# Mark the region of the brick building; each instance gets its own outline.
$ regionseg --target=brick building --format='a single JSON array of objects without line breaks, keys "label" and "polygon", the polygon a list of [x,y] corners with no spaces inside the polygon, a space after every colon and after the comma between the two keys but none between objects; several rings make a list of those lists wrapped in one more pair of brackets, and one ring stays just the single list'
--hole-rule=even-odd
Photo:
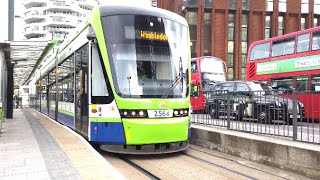
[{"label": "brick building", "polygon": [[247,50],[251,42],[284,34],[320,25],[320,0],[157,0],[158,7],[163,8],[178,13],[186,18],[190,27],[190,33],[192,45],[191,49],[193,57],[206,55],[210,55],[218,57],[226,61],[228,72],[228,79],[245,79],[245,67],[247,54]]}]

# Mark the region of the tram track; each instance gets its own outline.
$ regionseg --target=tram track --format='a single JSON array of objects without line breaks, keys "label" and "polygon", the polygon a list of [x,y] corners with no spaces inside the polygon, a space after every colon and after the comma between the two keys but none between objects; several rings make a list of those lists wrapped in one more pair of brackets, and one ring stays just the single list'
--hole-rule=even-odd
[{"label": "tram track", "polygon": [[297,176],[289,172],[286,172],[280,169],[270,167],[229,155],[225,155],[219,152],[207,150],[203,148],[195,146],[191,146],[185,151],[171,154],[151,155],[130,155],[109,153],[104,151],[99,151],[101,155],[123,174],[128,179],[194,179],[198,177],[204,177],[208,179],[247,179],[254,180],[263,178],[264,179],[277,179],[281,180],[294,179],[307,179],[297,175]]},{"label": "tram track", "polygon": [[[222,159],[229,161],[231,161],[240,165],[260,172],[272,175],[277,177],[280,178],[284,179],[289,180],[289,179],[282,176],[277,175],[279,174],[270,173],[270,172],[259,169],[245,164],[238,161],[230,158],[217,155],[203,151],[202,150],[191,147],[189,147],[189,149],[193,149],[192,150],[200,152],[208,155]],[[183,154],[189,156],[189,155],[184,152],[183,153]],[[202,161],[203,159],[198,158]],[[206,161],[205,159],[204,162]],[[213,162],[208,162],[211,163]],[[190,156],[192,156],[191,154]],[[219,164],[218,166],[220,166]]]},{"label": "tram track", "polygon": [[248,179],[253,180],[257,180],[256,178],[249,176],[234,170],[228,168],[218,164],[214,163],[198,157],[188,154],[184,152],[182,154],[188,157],[201,162],[208,164],[212,166],[214,166],[222,169],[236,174]]},{"label": "tram track", "polygon": [[141,166],[140,166],[136,163],[135,163],[127,158],[123,155],[117,155],[117,157],[125,162],[134,168],[147,177],[153,180],[158,180],[162,179],[160,178],[147,170]]}]

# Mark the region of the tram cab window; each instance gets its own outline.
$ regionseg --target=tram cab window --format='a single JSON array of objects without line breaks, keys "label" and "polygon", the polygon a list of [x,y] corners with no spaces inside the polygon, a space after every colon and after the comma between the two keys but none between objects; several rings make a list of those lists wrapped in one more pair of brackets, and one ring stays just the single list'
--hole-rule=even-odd
[{"label": "tram cab window", "polygon": [[294,84],[294,80],[293,77],[284,77],[280,78],[277,78],[271,79],[271,87],[276,90],[277,93],[280,94],[286,94],[291,93],[291,89],[292,89]]},{"label": "tram cab window", "polygon": [[311,77],[311,91],[320,91],[320,75],[315,75]]}]

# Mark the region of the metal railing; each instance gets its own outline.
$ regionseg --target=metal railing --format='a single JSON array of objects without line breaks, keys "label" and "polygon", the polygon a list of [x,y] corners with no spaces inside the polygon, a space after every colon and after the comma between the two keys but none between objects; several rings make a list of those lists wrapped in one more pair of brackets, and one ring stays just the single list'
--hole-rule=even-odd
[{"label": "metal railing", "polygon": [[263,91],[245,92],[213,91],[202,92],[206,100],[202,109],[193,112],[191,116],[191,121],[196,124],[210,126],[224,127],[228,129],[258,134],[263,134],[289,138],[298,141],[316,143],[320,143],[319,135],[320,133],[320,93],[308,91],[300,92],[291,89],[280,95],[275,92],[271,92],[267,93]]}]

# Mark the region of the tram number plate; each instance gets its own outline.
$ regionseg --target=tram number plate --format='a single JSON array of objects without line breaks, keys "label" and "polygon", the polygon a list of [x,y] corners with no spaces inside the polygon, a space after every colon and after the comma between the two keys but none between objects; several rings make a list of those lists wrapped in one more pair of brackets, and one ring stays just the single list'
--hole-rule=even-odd
[{"label": "tram number plate", "polygon": [[148,114],[150,118],[158,118],[167,117],[171,117],[172,115],[169,110],[151,110],[147,112],[149,113]]}]

